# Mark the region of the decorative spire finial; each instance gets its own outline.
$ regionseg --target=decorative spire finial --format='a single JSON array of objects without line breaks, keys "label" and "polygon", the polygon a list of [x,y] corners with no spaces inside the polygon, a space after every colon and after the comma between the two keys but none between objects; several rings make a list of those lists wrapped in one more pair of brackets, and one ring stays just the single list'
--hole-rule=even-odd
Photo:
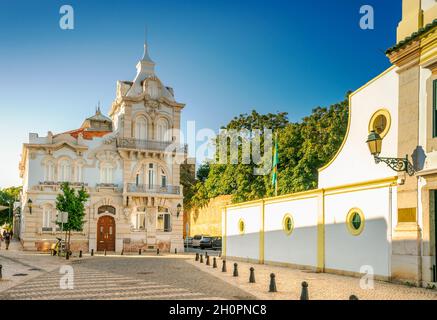
[{"label": "decorative spire finial", "polygon": [[101,114],[100,101],[99,99],[96,109],[96,114]]}]

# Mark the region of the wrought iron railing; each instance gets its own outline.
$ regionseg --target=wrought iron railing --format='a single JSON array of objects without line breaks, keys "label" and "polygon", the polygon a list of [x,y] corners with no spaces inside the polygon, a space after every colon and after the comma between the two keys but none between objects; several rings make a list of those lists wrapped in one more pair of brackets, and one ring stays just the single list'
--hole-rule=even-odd
[{"label": "wrought iron railing", "polygon": [[182,145],[176,144],[172,142],[157,141],[147,140],[142,140],[131,138],[117,138],[117,147],[122,148],[136,149],[143,150],[150,150],[165,151],[172,152],[174,151],[187,153],[187,145]]},{"label": "wrought iron railing", "polygon": [[[65,182],[53,181],[41,181],[40,180],[39,185],[44,186],[58,186],[64,183]],[[79,182],[68,182],[71,187],[83,187],[81,186],[87,187],[88,185],[87,183]]]},{"label": "wrought iron railing", "polygon": [[95,187],[102,188],[118,188],[118,184],[110,183],[99,183],[95,185],[97,186]]},{"label": "wrought iron railing", "polygon": [[151,185],[141,184],[129,183],[131,184],[127,184],[127,192],[138,193],[148,193],[169,194],[174,194],[179,195],[181,191],[180,186],[176,186],[168,185],[164,186],[158,185]]}]

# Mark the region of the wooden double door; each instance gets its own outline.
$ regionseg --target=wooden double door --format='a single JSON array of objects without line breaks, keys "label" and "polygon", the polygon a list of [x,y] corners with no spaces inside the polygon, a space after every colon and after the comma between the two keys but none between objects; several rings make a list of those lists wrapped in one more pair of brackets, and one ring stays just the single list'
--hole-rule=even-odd
[{"label": "wooden double door", "polygon": [[103,216],[98,219],[97,228],[97,251],[115,251],[115,219],[110,216]]}]

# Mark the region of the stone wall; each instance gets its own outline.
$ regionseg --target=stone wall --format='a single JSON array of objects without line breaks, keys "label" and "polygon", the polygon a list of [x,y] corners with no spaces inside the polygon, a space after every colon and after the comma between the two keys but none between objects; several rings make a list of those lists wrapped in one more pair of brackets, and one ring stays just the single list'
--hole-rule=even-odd
[{"label": "stone wall", "polygon": [[222,214],[222,208],[227,205],[231,203],[231,195],[225,195],[223,196],[219,196],[215,198],[210,200],[209,204],[203,208],[194,208],[189,211],[187,215],[187,220],[189,224],[189,235],[191,236],[203,234],[203,235],[218,236],[222,236],[222,224],[221,220]]}]

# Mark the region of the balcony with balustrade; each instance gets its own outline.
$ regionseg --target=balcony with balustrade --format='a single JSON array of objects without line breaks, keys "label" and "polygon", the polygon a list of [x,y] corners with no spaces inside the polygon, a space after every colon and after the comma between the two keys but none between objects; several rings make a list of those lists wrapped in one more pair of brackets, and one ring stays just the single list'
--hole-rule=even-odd
[{"label": "balcony with balustrade", "polygon": [[162,197],[163,196],[167,197],[178,198],[182,196],[182,186],[166,185],[165,186],[161,185],[138,184],[132,183],[127,183],[124,190],[127,195],[136,196],[158,196]]},{"label": "balcony with balustrade", "polygon": [[161,141],[149,140],[143,140],[132,138],[117,138],[117,147],[123,149],[136,150],[143,151],[166,152],[187,153],[188,148],[187,144],[179,144],[172,142]]}]

